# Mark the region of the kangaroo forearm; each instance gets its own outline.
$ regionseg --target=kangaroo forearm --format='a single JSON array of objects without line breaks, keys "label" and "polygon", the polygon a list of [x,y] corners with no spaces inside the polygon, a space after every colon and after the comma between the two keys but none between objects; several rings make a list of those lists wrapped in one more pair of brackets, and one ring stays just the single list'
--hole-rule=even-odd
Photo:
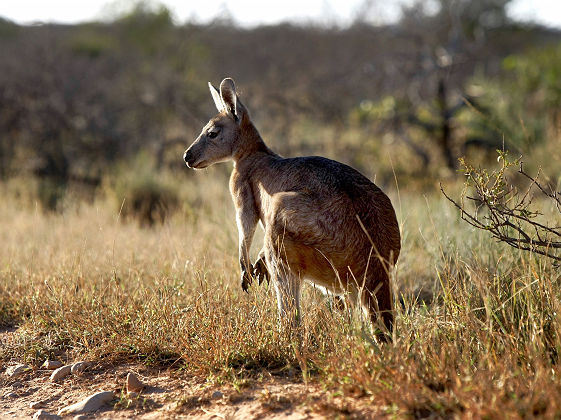
[{"label": "kangaroo forearm", "polygon": [[250,250],[252,239],[247,239],[249,240],[244,240],[240,242],[239,247],[239,262],[240,268],[242,272],[250,270],[251,264],[249,253],[249,248]]}]

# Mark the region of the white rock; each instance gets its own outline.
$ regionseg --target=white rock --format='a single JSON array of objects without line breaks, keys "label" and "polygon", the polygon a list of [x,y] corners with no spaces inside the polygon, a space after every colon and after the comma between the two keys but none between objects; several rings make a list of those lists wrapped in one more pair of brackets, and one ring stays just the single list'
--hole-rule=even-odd
[{"label": "white rock", "polygon": [[145,386],[138,378],[134,373],[128,373],[126,380],[126,385],[128,393],[129,392],[141,392],[145,387]]},{"label": "white rock", "polygon": [[58,415],[60,416],[68,414],[77,414],[91,412],[98,410],[102,405],[111,401],[114,397],[114,393],[109,391],[103,391],[92,395],[81,401],[72,405],[66,407],[59,410]]},{"label": "white rock", "polygon": [[53,371],[50,377],[50,381],[55,382],[65,377],[71,373],[71,365],[65,365]]},{"label": "white rock", "polygon": [[18,396],[18,394],[14,392],[10,392],[6,394],[3,396],[6,398],[17,398]]},{"label": "white rock", "polygon": [[53,360],[47,360],[43,363],[42,367],[49,370],[53,370],[63,366],[63,363],[59,361]]},{"label": "white rock", "polygon": [[57,415],[52,414],[48,412],[45,410],[39,410],[34,414],[33,419],[42,420],[52,420],[59,419],[61,418]]},{"label": "white rock", "polygon": [[34,409],[39,409],[44,406],[44,402],[40,401],[36,401],[34,402],[30,402],[29,407],[29,408]]},{"label": "white rock", "polygon": [[8,377],[13,378],[17,377],[29,370],[31,369],[28,365],[22,364],[18,364],[20,365],[12,366],[7,368],[5,373]]},{"label": "white rock", "polygon": [[74,374],[78,374],[82,372],[88,368],[91,364],[90,362],[82,361],[81,361],[73,364],[71,368],[71,373]]}]

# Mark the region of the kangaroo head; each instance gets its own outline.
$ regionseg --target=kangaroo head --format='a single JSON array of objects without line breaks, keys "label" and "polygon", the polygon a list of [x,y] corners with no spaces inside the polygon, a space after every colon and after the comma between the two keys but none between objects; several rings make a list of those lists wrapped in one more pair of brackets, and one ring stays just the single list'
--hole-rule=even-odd
[{"label": "kangaroo head", "polygon": [[229,160],[233,158],[241,143],[240,138],[242,121],[247,117],[247,110],[239,99],[236,93],[234,81],[229,78],[225,78],[221,83],[219,92],[209,81],[209,88],[219,113],[211,119],[203,128],[199,136],[187,150],[184,154],[184,160],[189,168],[202,169],[216,163]]}]

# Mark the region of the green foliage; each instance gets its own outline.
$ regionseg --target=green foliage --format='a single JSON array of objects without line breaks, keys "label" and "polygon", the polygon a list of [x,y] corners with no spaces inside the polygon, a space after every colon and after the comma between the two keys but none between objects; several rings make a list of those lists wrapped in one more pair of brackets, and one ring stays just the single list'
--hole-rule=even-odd
[{"label": "green foliage", "polygon": [[391,118],[395,115],[397,108],[397,99],[393,96],[386,96],[378,101],[366,100],[361,101],[360,105],[352,109],[349,116],[351,121],[359,124],[363,124],[378,120],[382,120]]},{"label": "green foliage", "polygon": [[463,120],[471,136],[488,140],[490,136],[504,140],[506,145],[526,154],[530,153],[534,147],[545,142],[552,128],[561,121],[561,44],[553,47],[535,49],[523,54],[507,56],[503,62],[504,73],[501,78],[473,77],[470,89],[480,93],[470,113],[464,114]]},{"label": "green foliage", "polygon": [[133,7],[131,11],[115,21],[121,27],[128,42],[139,47],[148,54],[154,54],[161,48],[173,28],[173,20],[170,10],[161,4],[157,5],[144,1],[139,1]]},{"label": "green foliage", "polygon": [[70,48],[74,53],[92,58],[98,57],[106,53],[117,49],[117,43],[115,37],[108,34],[99,26],[92,26],[90,27],[86,27],[74,36],[72,38],[69,42]]},{"label": "green foliage", "polygon": [[503,62],[503,68],[513,75],[515,84],[518,89],[522,91],[525,96],[525,104],[528,110],[532,115],[537,116],[544,112],[551,117],[551,113],[558,114],[561,103],[561,44],[557,45],[533,50],[523,55],[514,55],[506,57]]},{"label": "green foliage", "polygon": [[0,17],[0,39],[4,38],[8,38],[13,36],[18,33],[19,29],[19,26],[9,20]]}]

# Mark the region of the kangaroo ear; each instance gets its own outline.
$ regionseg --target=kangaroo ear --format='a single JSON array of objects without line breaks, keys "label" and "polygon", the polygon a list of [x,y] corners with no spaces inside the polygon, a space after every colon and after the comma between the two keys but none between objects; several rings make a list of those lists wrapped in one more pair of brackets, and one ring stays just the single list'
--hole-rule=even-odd
[{"label": "kangaroo ear", "polygon": [[216,107],[217,107],[218,112],[222,112],[226,108],[218,91],[209,81],[208,85]]},{"label": "kangaroo ear", "polygon": [[220,95],[225,106],[225,109],[229,111],[236,119],[240,116],[238,111],[237,102],[237,96],[234,81],[230,78],[225,78],[220,85]]}]

